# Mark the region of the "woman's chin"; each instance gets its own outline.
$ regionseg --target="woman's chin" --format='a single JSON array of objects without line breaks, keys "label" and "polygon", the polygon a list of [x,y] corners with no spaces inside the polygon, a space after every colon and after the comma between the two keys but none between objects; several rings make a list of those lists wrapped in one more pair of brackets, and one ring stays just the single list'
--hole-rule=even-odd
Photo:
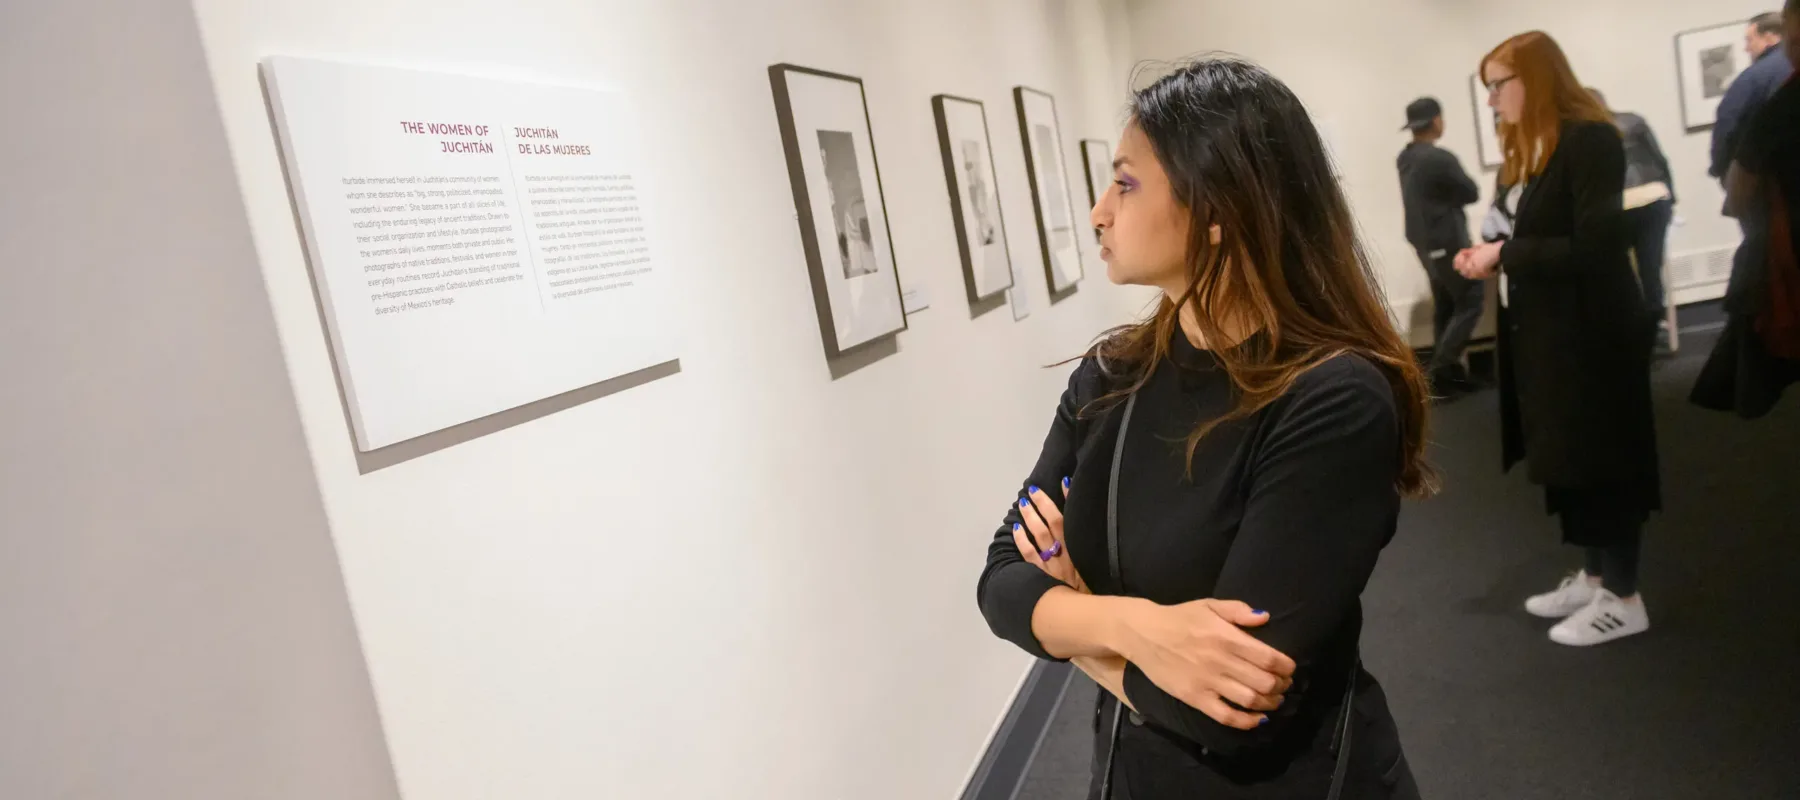
[{"label": "woman's chin", "polygon": [[1140,269],[1134,269],[1127,265],[1122,264],[1115,258],[1107,257],[1106,262],[1106,272],[1108,280],[1114,285],[1127,286],[1151,286],[1160,285],[1155,276]]},{"label": "woman's chin", "polygon": [[1115,285],[1129,285],[1131,282],[1125,271],[1121,269],[1119,265],[1109,259],[1106,263],[1106,274],[1109,282]]},{"label": "woman's chin", "polygon": [[1100,252],[1100,256],[1106,266],[1107,279],[1114,285],[1130,285],[1136,282],[1137,277],[1129,267],[1120,263],[1115,254],[1110,249],[1102,247]]}]

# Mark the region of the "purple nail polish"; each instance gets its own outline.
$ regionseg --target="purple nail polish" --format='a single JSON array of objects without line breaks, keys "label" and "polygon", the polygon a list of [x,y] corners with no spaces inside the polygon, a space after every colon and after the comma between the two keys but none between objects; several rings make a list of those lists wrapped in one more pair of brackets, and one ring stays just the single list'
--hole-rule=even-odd
[{"label": "purple nail polish", "polygon": [[1022,498],[1019,504],[1021,508],[1027,508],[1030,506],[1030,502],[1029,498]]}]

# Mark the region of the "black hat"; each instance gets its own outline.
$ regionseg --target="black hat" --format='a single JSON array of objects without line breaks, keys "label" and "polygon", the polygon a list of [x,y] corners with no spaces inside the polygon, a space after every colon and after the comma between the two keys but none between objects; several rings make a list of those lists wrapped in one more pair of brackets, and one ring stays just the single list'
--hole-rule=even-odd
[{"label": "black hat", "polygon": [[1436,119],[1442,115],[1442,108],[1438,101],[1429,97],[1422,97],[1409,104],[1406,109],[1407,123],[1401,130],[1408,130],[1416,132],[1424,130],[1430,127]]}]

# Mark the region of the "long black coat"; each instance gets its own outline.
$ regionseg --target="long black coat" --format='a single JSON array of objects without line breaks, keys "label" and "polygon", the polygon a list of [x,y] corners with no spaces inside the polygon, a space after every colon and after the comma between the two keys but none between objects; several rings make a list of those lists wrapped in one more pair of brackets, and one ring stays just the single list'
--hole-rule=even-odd
[{"label": "long black coat", "polygon": [[1632,499],[1646,509],[1660,508],[1660,485],[1649,373],[1653,325],[1630,261],[1629,231],[1622,200],[1626,161],[1620,132],[1607,123],[1567,123],[1545,172],[1527,185],[1500,261],[1508,287],[1508,305],[1501,310],[1499,332],[1504,470],[1525,459],[1530,479],[1551,488],[1609,492]]}]

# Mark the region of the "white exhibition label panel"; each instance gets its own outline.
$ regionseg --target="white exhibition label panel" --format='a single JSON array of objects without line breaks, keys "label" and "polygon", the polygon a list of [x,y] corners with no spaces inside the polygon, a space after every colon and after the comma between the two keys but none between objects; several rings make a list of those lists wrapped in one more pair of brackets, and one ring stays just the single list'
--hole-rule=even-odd
[{"label": "white exhibition label panel", "polygon": [[858,83],[791,71],[785,74],[817,240],[839,350],[846,350],[895,333],[905,327],[903,304],[862,90]]},{"label": "white exhibition label panel", "polygon": [[676,359],[678,336],[670,312],[668,276],[652,257],[649,204],[635,116],[617,93],[275,56],[264,63],[283,149],[359,450],[372,450]]}]

